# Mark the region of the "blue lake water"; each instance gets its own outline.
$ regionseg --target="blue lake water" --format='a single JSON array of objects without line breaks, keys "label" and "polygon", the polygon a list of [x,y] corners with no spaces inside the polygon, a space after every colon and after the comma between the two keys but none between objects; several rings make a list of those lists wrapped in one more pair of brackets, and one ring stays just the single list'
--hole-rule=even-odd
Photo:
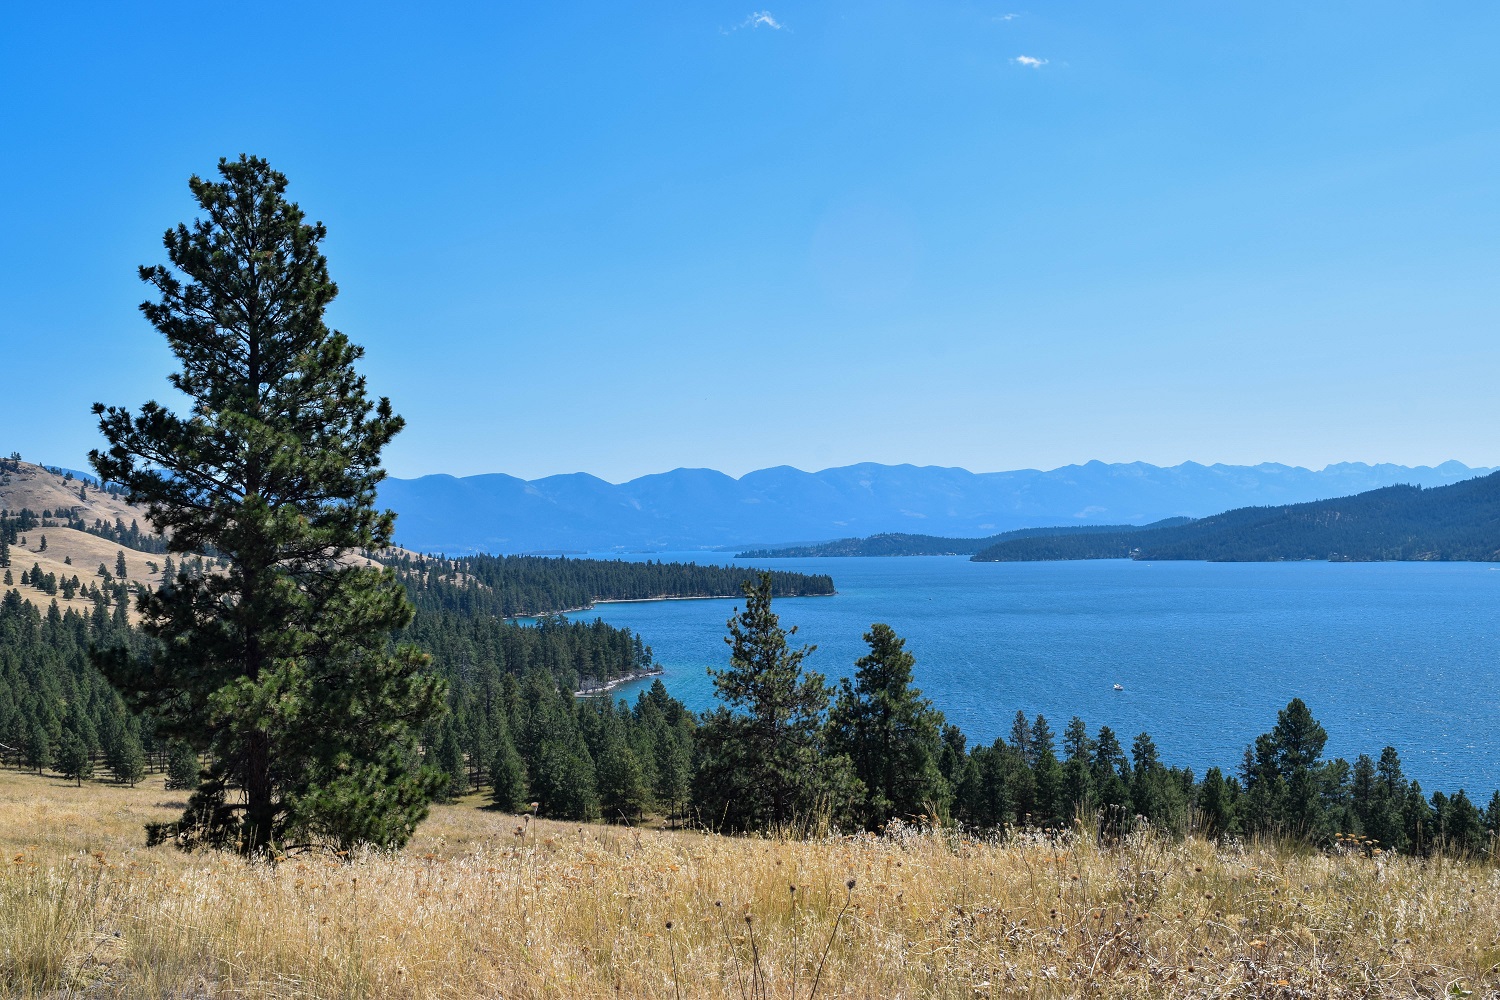
[{"label": "blue lake water", "polygon": [[[886,622],[905,638],[916,659],[916,683],[974,741],[1008,734],[1015,710],[1044,714],[1058,734],[1071,716],[1112,727],[1127,746],[1137,732],[1150,732],[1168,764],[1238,768],[1245,747],[1292,697],[1302,697],[1329,733],[1326,755],[1353,757],[1395,745],[1411,775],[1429,791],[1465,788],[1483,804],[1500,779],[1500,568],[1468,563],[1254,564],[1108,561],[984,564],[957,557],[775,559],[773,568],[832,575],[838,596],[775,601],[783,625],[799,627],[797,640],[818,645],[806,665],[833,679],[850,674],[871,622]],[[707,667],[726,665],[725,622],[743,601],[705,600],[605,604],[572,617],[604,620],[639,631],[665,669],[667,689],[697,711],[715,704]],[[750,565],[727,556],[699,553],[654,553],[651,558]]]}]

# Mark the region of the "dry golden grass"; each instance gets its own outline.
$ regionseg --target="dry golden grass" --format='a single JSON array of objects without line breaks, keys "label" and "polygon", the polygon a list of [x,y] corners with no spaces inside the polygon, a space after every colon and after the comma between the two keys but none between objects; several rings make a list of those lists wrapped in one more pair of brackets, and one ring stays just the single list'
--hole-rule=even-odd
[{"label": "dry golden grass", "polygon": [[1500,985],[1500,876],[1493,867],[1389,858],[1333,857],[1275,849],[1219,850],[1206,843],[1138,837],[1114,849],[1022,839],[1002,846],[913,829],[892,837],[783,842],[528,821],[461,806],[439,808],[408,851],[395,857],[295,857],[275,866],[250,866],[232,858],[138,849],[140,822],[172,813],[160,790],[67,785],[9,771],[0,775],[0,989],[14,996],[265,997],[813,997],[1143,997],[1170,996],[1327,997],[1494,995]]}]

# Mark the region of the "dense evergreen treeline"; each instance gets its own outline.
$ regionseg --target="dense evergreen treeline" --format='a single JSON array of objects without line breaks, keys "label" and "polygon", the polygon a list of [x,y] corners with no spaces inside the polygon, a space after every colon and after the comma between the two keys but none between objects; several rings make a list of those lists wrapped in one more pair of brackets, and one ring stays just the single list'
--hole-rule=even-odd
[{"label": "dense evergreen treeline", "polygon": [[[596,601],[615,601],[736,596],[749,571],[743,568],[653,561],[636,562],[557,557],[476,555],[447,559],[381,553],[378,557],[396,570],[418,611],[446,611],[469,615],[523,617],[591,607]],[[836,593],[830,576],[777,572],[771,575],[776,596],[816,596]]]},{"label": "dense evergreen treeline", "polygon": [[890,628],[875,624],[866,638],[871,650],[837,688],[802,667],[806,649],[793,649],[772,610],[765,581],[730,623],[730,666],[714,674],[723,707],[695,719],[657,683],[630,708],[600,699],[574,699],[540,668],[522,674],[475,672],[455,681],[455,712],[430,738],[457,791],[486,784],[498,805],[535,802],[542,815],[578,819],[631,817],[654,810],[729,832],[817,824],[878,828],[893,819],[942,816],[981,831],[1070,828],[1078,817],[1094,817],[1101,835],[1118,835],[1143,822],[1176,835],[1195,829],[1216,838],[1277,834],[1325,846],[1356,840],[1366,850],[1473,853],[1488,851],[1500,828],[1500,791],[1482,807],[1463,791],[1430,796],[1405,775],[1395,748],[1350,762],[1322,759],[1327,735],[1304,704],[1295,699],[1247,752],[1237,775],[1212,767],[1202,778],[1163,761],[1146,732],[1126,745],[1106,726],[1092,732],[1076,717],[1058,737],[1045,718],[1017,714],[1009,737],[975,747],[912,687],[913,658]]},{"label": "dense evergreen treeline", "polygon": [[396,634],[399,641],[412,643],[432,657],[435,668],[449,680],[453,690],[460,693],[474,678],[485,675],[523,675],[535,672],[547,674],[569,691],[652,671],[651,649],[631,630],[611,626],[598,619],[590,623],[571,621],[561,616],[543,616],[534,623],[525,625],[503,619],[450,612],[418,611],[410,625]]},{"label": "dense evergreen treeline", "polygon": [[1481,853],[1492,849],[1500,828],[1500,791],[1482,807],[1463,790],[1429,796],[1404,774],[1396,749],[1387,747],[1378,758],[1323,759],[1326,733],[1299,699],[1280,712],[1274,727],[1251,744],[1236,774],[1211,767],[1203,776],[1162,762],[1149,733],[1125,743],[1106,725],[1092,732],[1076,717],[1057,735],[1045,717],[1016,715],[1008,737],[975,746],[912,686],[914,659],[891,629],[877,623],[866,637],[871,652],[857,663],[854,676],[833,687],[802,665],[809,650],[792,648],[790,631],[780,629],[764,579],[730,623],[731,663],[714,678],[723,706],[698,719],[668,695],[659,681],[630,708],[604,699],[575,699],[539,669],[523,675],[479,672],[455,684],[454,711],[441,730],[428,735],[435,762],[454,775],[454,792],[488,784],[492,799],[506,808],[533,801],[542,815],[574,819],[631,817],[654,810],[727,831],[814,826],[821,822],[876,829],[891,821],[940,816],[977,830],[1069,829],[1079,817],[1090,817],[1102,836],[1118,836],[1141,822],[1175,835],[1195,830],[1214,837],[1276,835],[1328,846],[1353,842],[1370,851]]},{"label": "dense evergreen treeline", "polygon": [[195,780],[198,762],[189,755],[184,763],[183,749],[156,739],[151,718],[132,716],[119,696],[90,663],[90,646],[136,645],[142,640],[127,621],[123,594],[100,593],[91,612],[61,611],[53,600],[43,612],[17,589],[8,589],[0,600],[0,761],[9,766],[40,771],[47,767],[75,781],[106,772],[115,781],[134,785],[150,770],[164,770],[184,784]]},{"label": "dense evergreen treeline", "polygon": [[[527,625],[502,617],[494,603],[496,593],[516,599],[549,568],[562,568],[562,560],[544,559],[507,578],[508,567],[489,565],[483,560],[408,562],[397,569],[418,608],[412,623],[397,636],[431,654],[433,667],[448,683],[450,712],[443,721],[428,728],[422,739],[425,761],[448,775],[447,799],[484,786],[488,800],[504,810],[520,810],[533,801],[544,815],[581,819],[631,820],[648,811],[680,816],[687,804],[693,718],[657,681],[630,711],[606,698],[577,698],[574,691],[603,687],[621,678],[646,674],[654,668],[651,651],[638,634],[598,621],[580,622],[546,613]],[[562,586],[529,591],[533,601],[555,601],[569,590]],[[486,579],[466,572],[470,567],[488,572]]]},{"label": "dense evergreen treeline", "polygon": [[[416,644],[431,655],[433,669],[448,681],[450,713],[423,736],[422,757],[449,775],[448,794],[459,794],[482,780],[491,786],[490,796],[509,809],[534,800],[550,815],[632,817],[644,810],[682,810],[686,802],[691,716],[658,685],[634,712],[621,712],[607,699],[574,698],[574,690],[651,671],[651,652],[638,635],[601,622],[574,622],[555,614],[525,625],[489,614],[423,609],[393,639]],[[80,780],[106,769],[133,785],[150,768],[166,770],[171,784],[187,787],[198,782],[200,761],[185,748],[156,739],[150,717],[128,717],[124,703],[90,663],[89,648],[139,647],[146,640],[128,624],[129,588],[112,582],[94,590],[93,613],[62,612],[54,601],[45,615],[15,588],[0,601],[0,760],[10,766],[52,770]],[[454,608],[473,583],[435,580],[421,589],[431,604]],[[168,556],[167,574],[205,572],[201,559],[173,566]]]},{"label": "dense evergreen treeline", "polygon": [[1493,792],[1483,810],[1463,791],[1426,797],[1418,782],[1406,779],[1397,750],[1386,746],[1378,761],[1362,754],[1352,766],[1344,759],[1322,759],[1326,733],[1301,701],[1295,699],[1278,714],[1277,724],[1251,746],[1237,775],[1212,767],[1198,780],[1190,769],[1164,765],[1148,733],[1134,737],[1128,752],[1107,725],[1091,736],[1080,718],[1069,720],[1059,748],[1045,718],[1017,715],[1010,738],[973,748],[962,762],[963,735],[945,726],[942,742],[954,816],[981,828],[995,825],[1063,827],[1081,813],[1097,815],[1102,833],[1119,833],[1142,821],[1177,835],[1195,829],[1211,836],[1278,835],[1325,846],[1356,838],[1366,847],[1423,855],[1440,850],[1473,855],[1493,850],[1494,838],[1500,835],[1500,791]]},{"label": "dense evergreen treeline", "polygon": [[1140,821],[1176,834],[1195,828],[1211,836],[1274,834],[1328,846],[1352,837],[1367,848],[1423,854],[1443,850],[1466,854],[1493,849],[1500,830],[1500,790],[1481,808],[1463,790],[1426,796],[1417,782],[1406,779],[1396,750],[1387,746],[1377,761],[1363,755],[1353,763],[1322,758],[1327,734],[1299,699],[1280,712],[1274,727],[1248,747],[1237,775],[1211,767],[1203,776],[1163,763],[1149,734],[1136,735],[1128,749],[1107,725],[1091,734],[1082,719],[1072,718],[1059,741],[1045,718],[1016,715],[1009,738],[973,747],[911,684],[914,659],[891,629],[877,623],[865,637],[871,652],[856,663],[854,677],[831,689],[818,674],[800,669],[806,650],[793,650],[770,610],[770,594],[763,585],[750,593],[745,613],[730,622],[731,666],[714,677],[724,707],[705,717],[697,735],[695,805],[706,824],[736,829],[772,828],[820,814],[873,828],[895,817],[944,816],[978,829],[1067,828],[1081,817],[1096,817],[1100,834],[1118,835]]},{"label": "dense evergreen treeline", "polygon": [[1442,487],[1393,486],[1343,498],[1277,507],[1243,508],[1181,524],[1097,535],[1051,534],[1004,540],[974,555],[975,561],[1023,561],[1114,558],[1234,561],[1328,560],[1333,561],[1500,560],[1500,477],[1499,473]]},{"label": "dense evergreen treeline", "polygon": [[[423,757],[449,775],[449,794],[459,794],[482,781],[491,786],[490,796],[508,809],[535,800],[546,813],[578,818],[635,816],[644,810],[681,811],[686,803],[691,716],[658,685],[633,712],[619,711],[609,699],[574,698],[574,689],[650,671],[651,650],[630,630],[547,615],[528,626],[488,616],[421,610],[394,639],[416,643],[432,656],[433,669],[448,680],[450,713],[424,736]],[[150,717],[130,717],[122,700],[90,663],[89,648],[139,647],[146,640],[128,624],[126,588],[120,585],[100,590],[91,613],[63,611],[52,601],[44,614],[17,589],[9,589],[0,603],[0,762],[13,767],[52,771],[78,779],[107,773],[133,785],[149,770],[164,770],[175,787],[196,784],[200,761],[185,748],[156,739]]]},{"label": "dense evergreen treeline", "polygon": [[656,681],[631,707],[607,698],[578,698],[547,674],[536,669],[524,675],[484,673],[453,689],[450,716],[424,736],[427,761],[449,775],[448,796],[453,797],[485,785],[487,801],[508,812],[533,808],[544,816],[580,820],[603,818],[629,821],[649,812],[676,818],[689,809],[694,717]]},{"label": "dense evergreen treeline", "polygon": [[[1323,758],[1326,734],[1303,703],[1295,699],[1247,750],[1236,773],[1210,767],[1204,775],[1164,763],[1145,732],[1126,743],[1106,725],[1092,731],[1075,717],[1057,735],[1047,719],[1016,714],[1008,737],[973,746],[912,684],[915,660],[891,628],[873,625],[853,675],[835,687],[805,666],[806,655],[772,613],[772,582],[763,575],[729,624],[730,663],[713,676],[723,706],[698,718],[656,682],[632,704],[574,695],[579,684],[637,674],[651,666],[650,648],[628,630],[546,616],[529,625],[451,611],[423,611],[395,638],[424,647],[449,686],[449,713],[423,733],[420,752],[426,764],[444,773],[448,798],[478,791],[497,807],[568,819],[632,820],[652,813],[726,831],[807,828],[822,824],[877,829],[894,820],[941,817],[980,831],[1069,828],[1086,816],[1103,836],[1119,835],[1140,822],[1177,835],[1194,829],[1211,836],[1281,835],[1325,846],[1354,841],[1368,851],[1480,853],[1492,849],[1500,829],[1500,791],[1479,802],[1463,791],[1428,795],[1404,774],[1395,748],[1349,761]],[[133,718],[88,661],[87,648],[145,641],[129,626],[120,600],[102,593],[90,613],[38,608],[12,589],[0,601],[0,755],[9,766],[53,769],[78,781],[103,769],[132,784],[154,765],[183,785],[196,781],[197,759],[155,738],[149,718]]]}]

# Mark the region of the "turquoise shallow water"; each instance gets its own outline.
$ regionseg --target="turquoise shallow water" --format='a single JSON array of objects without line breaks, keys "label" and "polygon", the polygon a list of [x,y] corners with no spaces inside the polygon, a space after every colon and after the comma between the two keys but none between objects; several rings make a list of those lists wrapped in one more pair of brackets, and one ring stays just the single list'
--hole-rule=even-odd
[{"label": "turquoise shallow water", "polygon": [[[799,626],[798,640],[818,645],[807,665],[832,678],[847,675],[865,648],[860,635],[876,620],[895,627],[917,659],[916,683],[972,740],[1007,734],[1015,710],[1044,714],[1058,734],[1073,714],[1114,728],[1126,745],[1141,730],[1150,731],[1166,761],[1195,767],[1238,767],[1244,748],[1292,697],[1302,697],[1329,732],[1328,754],[1349,757],[1395,745],[1412,775],[1429,790],[1465,788],[1486,800],[1500,780],[1500,572],[1486,564],[1269,564],[1090,562],[981,564],[959,557],[777,559],[775,568],[832,574],[838,596],[776,601],[783,624]],[[668,689],[696,710],[715,703],[706,668],[727,662],[724,624],[740,601],[708,600],[607,604],[573,617],[604,620],[640,631],[665,669]],[[750,564],[705,553],[659,553],[656,558]]]}]

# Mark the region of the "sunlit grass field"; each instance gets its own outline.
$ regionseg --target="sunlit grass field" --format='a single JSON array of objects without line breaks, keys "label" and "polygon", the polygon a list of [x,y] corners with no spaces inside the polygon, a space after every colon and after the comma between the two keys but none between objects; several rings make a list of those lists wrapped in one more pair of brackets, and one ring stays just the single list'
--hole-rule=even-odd
[{"label": "sunlit grass field", "polygon": [[1105,849],[1082,837],[1065,843],[1016,838],[1002,845],[914,827],[886,836],[787,842],[535,821],[483,811],[473,802],[438,808],[406,852],[393,856],[294,856],[277,865],[248,865],[234,858],[140,847],[142,823],[176,816],[181,793],[163,793],[158,776],[133,790],[97,783],[77,789],[54,779],[0,771],[0,987],[6,996],[671,998],[1000,997],[1328,997],[1496,995],[1500,989],[1500,874],[1493,865],[1315,853],[1255,845],[1241,849],[1139,836]]}]

